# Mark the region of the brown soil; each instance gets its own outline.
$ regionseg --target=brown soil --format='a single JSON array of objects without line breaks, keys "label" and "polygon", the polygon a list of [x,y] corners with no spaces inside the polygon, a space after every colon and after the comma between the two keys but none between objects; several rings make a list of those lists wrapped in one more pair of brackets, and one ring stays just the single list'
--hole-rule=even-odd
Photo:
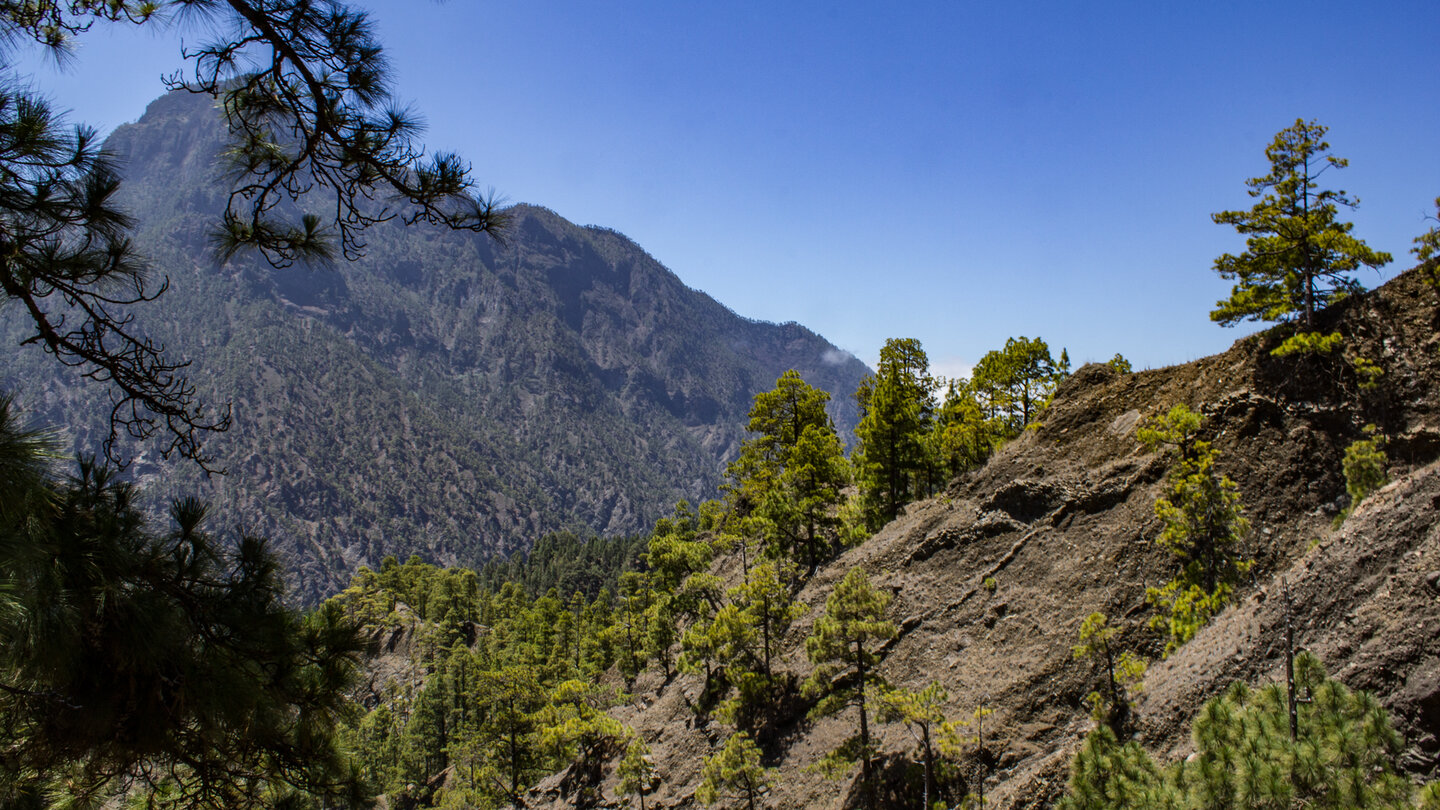
[{"label": "brown soil", "polygon": [[[1316,652],[1334,676],[1379,696],[1408,743],[1401,765],[1418,778],[1440,776],[1440,463],[1440,314],[1436,291],[1410,272],[1372,293],[1351,299],[1325,313],[1321,328],[1343,332],[1352,351],[1379,363],[1385,372],[1378,390],[1362,392],[1348,364],[1337,358],[1273,358],[1268,352],[1281,338],[1273,332],[1238,341],[1228,352],[1181,366],[1123,375],[1098,364],[1079,369],[1062,387],[1038,427],[1004,448],[985,467],[955,481],[945,494],[913,505],[880,533],[821,570],[798,596],[811,610],[790,630],[786,665],[800,678],[810,671],[802,643],[833,585],[853,566],[865,566],[873,582],[895,594],[889,614],[901,633],[886,649],[882,672],[891,684],[919,688],[937,680],[949,691],[951,717],[967,717],[982,703],[996,712],[987,719],[987,796],[994,808],[1048,807],[1063,793],[1073,753],[1093,725],[1081,701],[1099,682],[1099,673],[1070,654],[1082,618],[1096,610],[1128,625],[1121,644],[1157,660],[1162,646],[1146,624],[1145,588],[1169,579],[1173,561],[1153,543],[1160,525],[1153,511],[1167,467],[1161,456],[1144,452],[1134,435],[1142,420],[1183,402],[1206,416],[1202,431],[1220,453],[1219,467],[1238,483],[1252,528],[1253,582],[1238,590],[1235,603],[1168,660],[1152,662],[1137,709],[1136,735],[1165,760],[1187,754],[1190,718],[1232,680],[1260,683],[1283,673],[1285,612],[1280,583],[1289,582],[1297,644]],[[634,703],[615,712],[650,741],[660,781],[646,808],[692,808],[702,760],[723,741],[729,729],[696,715],[700,679],[681,675],[666,684],[652,672],[637,684]],[[771,747],[773,782],[766,804],[774,808],[845,808],[857,802],[854,780],[830,781],[807,768],[854,729],[852,712],[811,723],[799,711]],[[1344,450],[1370,422],[1390,437],[1391,484],[1365,501],[1337,531],[1330,526],[1347,501],[1340,465]],[[878,727],[891,778],[898,779],[913,744],[900,726]],[[554,778],[532,793],[532,806],[565,804]],[[920,805],[898,780],[885,789],[896,807]],[[972,753],[959,766],[973,788],[982,764]],[[613,777],[602,793],[613,798]]]}]

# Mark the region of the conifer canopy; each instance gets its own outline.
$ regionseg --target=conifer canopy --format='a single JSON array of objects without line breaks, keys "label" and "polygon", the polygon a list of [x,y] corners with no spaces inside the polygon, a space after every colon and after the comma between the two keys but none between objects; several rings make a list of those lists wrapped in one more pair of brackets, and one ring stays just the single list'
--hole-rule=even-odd
[{"label": "conifer canopy", "polygon": [[1251,209],[1224,211],[1211,215],[1214,223],[1230,225],[1247,238],[1246,251],[1238,255],[1225,254],[1216,259],[1214,268],[1222,278],[1236,282],[1228,299],[1219,301],[1210,318],[1226,326],[1243,320],[1300,321],[1307,330],[1313,326],[1315,313],[1343,295],[1363,289],[1351,274],[1361,266],[1377,269],[1392,260],[1388,253],[1376,251],[1350,234],[1353,224],[1337,220],[1339,206],[1355,208],[1359,202],[1344,191],[1318,188],[1318,177],[1327,170],[1344,168],[1349,161],[1329,154],[1329,144],[1323,140],[1328,129],[1314,121],[1299,120],[1278,134],[1266,151],[1272,171],[1246,181],[1250,196],[1260,199]]}]

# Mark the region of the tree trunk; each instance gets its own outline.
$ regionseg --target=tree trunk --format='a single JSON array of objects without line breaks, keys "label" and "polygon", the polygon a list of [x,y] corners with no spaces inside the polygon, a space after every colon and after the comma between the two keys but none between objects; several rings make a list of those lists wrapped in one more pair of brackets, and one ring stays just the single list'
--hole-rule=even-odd
[{"label": "tree trunk", "polygon": [[923,744],[925,758],[924,767],[924,773],[923,806],[925,810],[930,810],[932,798],[937,792],[935,783],[934,762],[934,757],[931,745],[929,731],[929,726],[927,722],[922,728]]},{"label": "tree trunk", "polygon": [[858,705],[860,713],[861,760],[862,772],[862,788],[866,807],[875,810],[875,800],[871,776],[870,750],[866,701],[866,670],[864,661],[863,640],[856,638],[856,663],[858,678]]},{"label": "tree trunk", "polygon": [[769,607],[769,599],[767,595],[762,602],[762,620],[763,668],[767,685],[770,681],[772,676],[771,669],[771,641],[770,637],[771,623]]},{"label": "tree trunk", "polygon": [[1112,712],[1118,710],[1119,704],[1118,687],[1114,671],[1113,658],[1113,653],[1107,641],[1103,645],[1110,688]]}]

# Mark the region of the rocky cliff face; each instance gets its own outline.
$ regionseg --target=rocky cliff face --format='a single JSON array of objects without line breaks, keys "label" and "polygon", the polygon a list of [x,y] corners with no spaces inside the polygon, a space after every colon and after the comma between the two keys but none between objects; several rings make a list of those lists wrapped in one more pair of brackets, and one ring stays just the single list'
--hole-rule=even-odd
[{"label": "rocky cliff face", "polygon": [[[1188,754],[1190,722],[1202,704],[1232,681],[1262,682],[1283,677],[1285,611],[1281,583],[1288,583],[1298,646],[1312,650],[1345,684],[1377,694],[1408,742],[1402,765],[1415,775],[1440,776],[1440,453],[1440,294],[1412,273],[1327,311],[1322,328],[1344,332],[1353,352],[1377,362],[1386,370],[1378,390],[1364,391],[1340,358],[1274,358],[1268,352],[1280,339],[1271,333],[1240,341],[1228,352],[1181,366],[1123,375],[1099,365],[1084,366],[1063,385],[1036,429],[1004,448],[985,467],[954,482],[943,496],[912,505],[900,518],[820,572],[799,595],[810,611],[790,630],[786,666],[802,677],[810,671],[802,644],[831,589],[851,566],[861,566],[894,596],[889,615],[901,632],[887,647],[881,671],[891,684],[919,689],[936,680],[949,691],[948,715],[967,718],[980,705],[995,710],[985,723],[989,756],[969,755],[959,764],[972,789],[983,770],[991,807],[1048,807],[1064,792],[1071,757],[1092,726],[1082,701],[1101,676],[1071,654],[1082,618],[1096,610],[1128,625],[1120,644],[1158,660],[1162,645],[1143,625],[1149,614],[1143,593],[1172,576],[1172,560],[1153,542],[1161,526],[1153,511],[1167,463],[1138,444],[1135,428],[1145,419],[1181,402],[1206,415],[1202,431],[1219,452],[1219,468],[1237,481],[1253,528],[1247,547],[1257,566],[1231,606],[1168,660],[1152,662],[1137,709],[1139,741],[1169,761]],[[664,684],[651,672],[631,705],[616,712],[650,740],[661,782],[647,807],[694,807],[701,762],[729,731],[691,711],[701,682],[685,675]],[[771,747],[768,764],[778,769],[767,805],[777,808],[844,808],[859,801],[853,782],[830,782],[806,769],[853,731],[853,711],[814,723],[794,712]],[[1390,484],[1367,500],[1336,530],[1330,526],[1346,500],[1341,464],[1344,449],[1371,422],[1390,437]],[[881,726],[888,794],[896,797],[904,758],[915,747],[899,726]],[[563,806],[558,779],[540,786],[536,800]]]},{"label": "rocky cliff face", "polygon": [[[225,137],[210,100],[181,93],[156,100],[138,123],[119,128],[106,143],[126,168],[125,202],[140,222],[136,244],[171,285],[159,302],[138,313],[139,323],[175,356],[192,360],[191,375],[206,402],[234,404],[235,427],[208,445],[229,476],[204,481],[194,469],[161,466],[140,447],[135,472],[160,493],[199,491],[217,506],[216,523],[272,537],[293,571],[297,595],[307,601],[337,590],[359,565],[416,553],[436,563],[477,565],[489,555],[521,549],[546,530],[615,534],[642,531],[680,499],[710,497],[743,436],[752,399],[791,367],[832,395],[832,415],[846,436],[858,417],[852,395],[868,368],[801,325],[749,321],[686,285],[633,242],[608,229],[578,226],[543,208],[516,205],[505,241],[395,223],[368,231],[365,258],[329,270],[275,269],[252,257],[217,267],[206,242],[229,187],[216,179],[216,157]],[[1,381],[44,420],[65,427],[81,452],[98,452],[105,391],[65,376],[37,351],[15,350]],[[16,346],[19,314],[10,308],[0,326],[5,346]]]}]

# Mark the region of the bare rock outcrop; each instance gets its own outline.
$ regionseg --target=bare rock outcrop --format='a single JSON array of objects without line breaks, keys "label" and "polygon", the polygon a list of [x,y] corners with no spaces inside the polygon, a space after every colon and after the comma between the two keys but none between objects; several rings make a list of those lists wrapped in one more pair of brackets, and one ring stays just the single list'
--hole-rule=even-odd
[{"label": "bare rock outcrop", "polygon": [[[1096,364],[1081,368],[1064,383],[1036,427],[1002,449],[986,466],[954,481],[945,493],[911,506],[877,535],[820,570],[798,595],[810,611],[790,629],[785,666],[801,678],[810,672],[802,644],[832,587],[853,566],[865,566],[873,583],[894,593],[890,616],[901,632],[886,648],[881,673],[893,684],[918,688],[937,680],[950,693],[949,714],[960,718],[985,705],[988,753],[959,763],[972,789],[983,774],[991,807],[1047,808],[1064,792],[1072,755],[1092,726],[1082,702],[1099,677],[1071,654],[1081,620],[1095,610],[1126,626],[1119,643],[1155,660],[1137,709],[1137,735],[1148,748],[1167,761],[1188,753],[1190,720],[1202,705],[1232,681],[1266,682],[1283,670],[1286,585],[1298,640],[1346,684],[1378,695],[1408,743],[1402,766],[1417,776],[1437,776],[1440,730],[1440,442],[1440,342],[1436,338],[1438,292],[1412,273],[1324,312],[1320,328],[1344,333],[1350,355],[1376,361],[1386,371],[1378,389],[1361,389],[1345,356],[1273,358],[1274,331],[1239,341],[1228,352],[1184,365],[1126,375]],[[1222,471],[1237,481],[1252,528],[1246,551],[1257,563],[1231,606],[1168,660],[1159,661],[1162,644],[1146,626],[1145,589],[1170,579],[1174,561],[1153,542],[1160,526],[1153,509],[1167,470],[1163,457],[1145,451],[1135,437],[1141,422],[1181,402],[1202,413]],[[692,808],[701,762],[726,733],[691,710],[700,680],[682,676],[639,692],[635,705],[619,713],[651,743],[663,786],[646,801],[653,808]],[[853,716],[808,721],[797,711],[769,747],[775,782],[767,803],[774,808],[845,808],[853,802],[854,784],[828,781],[808,768],[852,731]],[[1390,438],[1391,484],[1362,503],[1337,530],[1331,525],[1347,502],[1341,465],[1344,449],[1372,422]],[[880,726],[881,746],[893,764],[914,748],[900,727]]]}]

